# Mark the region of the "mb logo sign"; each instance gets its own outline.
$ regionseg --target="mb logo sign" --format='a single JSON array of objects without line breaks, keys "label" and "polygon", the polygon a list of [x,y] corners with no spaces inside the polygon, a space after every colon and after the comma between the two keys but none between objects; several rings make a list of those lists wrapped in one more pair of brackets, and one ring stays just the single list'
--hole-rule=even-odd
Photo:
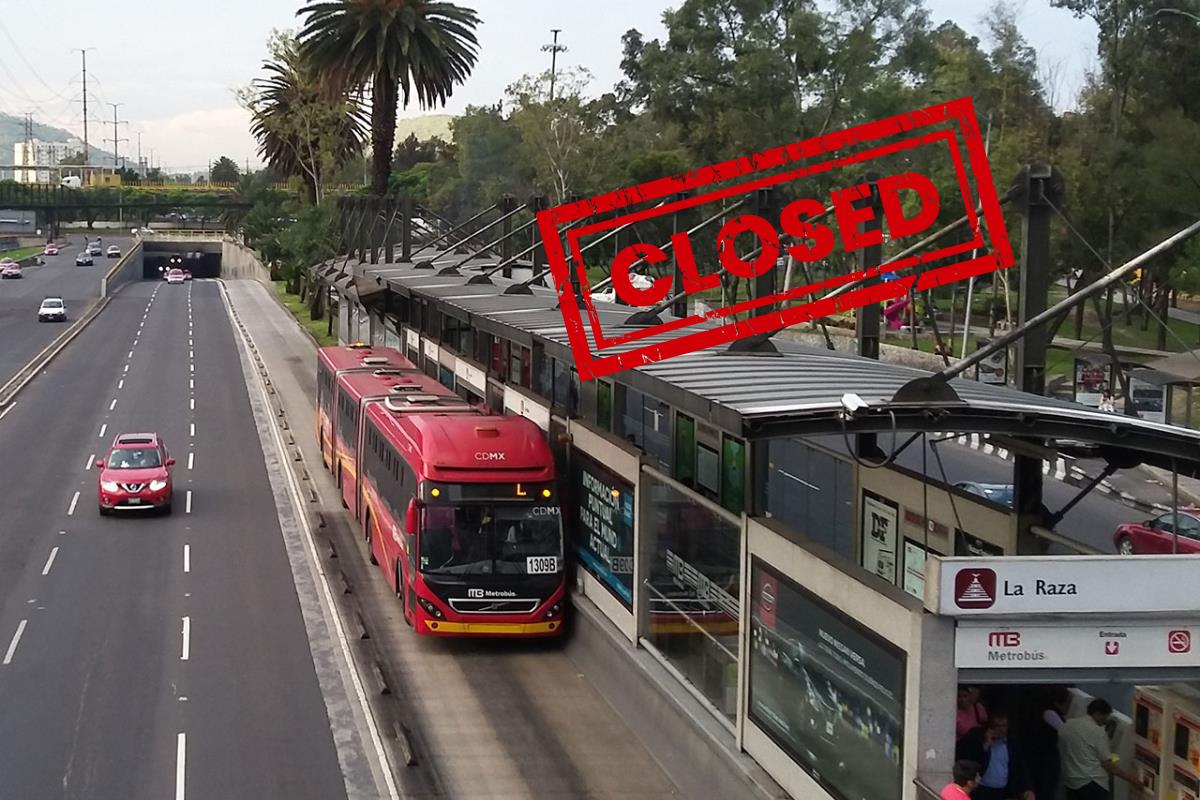
[{"label": "mb logo sign", "polygon": [[1021,634],[1016,631],[991,631],[988,635],[988,647],[1019,647],[1021,642]]}]

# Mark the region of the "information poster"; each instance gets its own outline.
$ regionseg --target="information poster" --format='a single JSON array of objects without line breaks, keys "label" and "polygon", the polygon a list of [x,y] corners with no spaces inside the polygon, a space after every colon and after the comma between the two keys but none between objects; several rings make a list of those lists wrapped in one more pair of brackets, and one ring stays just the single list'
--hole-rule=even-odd
[{"label": "information poster", "polygon": [[1111,362],[1106,359],[1102,360],[1077,357],[1074,363],[1074,392],[1075,402],[1094,408],[1099,407],[1103,394],[1111,389],[1112,381],[1112,369]]},{"label": "information poster", "polygon": [[627,608],[633,609],[633,569],[634,487],[577,451],[572,455],[573,489],[576,522],[574,535],[576,554],[582,565],[608,588]]},{"label": "information poster", "polygon": [[752,605],[748,718],[831,795],[844,800],[898,800],[902,795],[902,745],[906,655],[756,558],[751,563],[752,592],[757,601]]},{"label": "information poster", "polygon": [[1127,406],[1131,401],[1136,414],[1141,418],[1152,422],[1165,423],[1165,395],[1164,388],[1132,377],[1129,382],[1131,396],[1131,400],[1127,400]]},{"label": "information poster", "polygon": [[862,502],[862,566],[866,569],[893,584],[897,584],[897,553],[899,518],[899,510],[898,505],[880,496],[864,490]]},{"label": "information poster", "polygon": [[927,556],[927,552],[923,546],[906,539],[904,545],[903,587],[906,592],[919,599],[923,599],[925,592],[925,575]]},{"label": "information poster", "polygon": [[[1008,350],[1005,348],[992,354],[975,366],[975,379],[981,383],[993,385],[1007,385],[1009,369],[1008,359]],[[979,339],[976,346],[976,351],[990,344],[989,340]]]}]

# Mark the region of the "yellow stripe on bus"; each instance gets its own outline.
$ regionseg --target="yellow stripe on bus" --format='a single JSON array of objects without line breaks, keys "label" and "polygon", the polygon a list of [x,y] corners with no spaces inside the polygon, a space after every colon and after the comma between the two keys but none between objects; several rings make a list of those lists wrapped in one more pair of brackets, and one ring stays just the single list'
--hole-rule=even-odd
[{"label": "yellow stripe on bus", "polygon": [[516,623],[463,623],[432,620],[426,619],[425,623],[431,633],[447,633],[493,635],[521,635],[551,633],[557,631],[560,625],[558,621],[522,624]]}]

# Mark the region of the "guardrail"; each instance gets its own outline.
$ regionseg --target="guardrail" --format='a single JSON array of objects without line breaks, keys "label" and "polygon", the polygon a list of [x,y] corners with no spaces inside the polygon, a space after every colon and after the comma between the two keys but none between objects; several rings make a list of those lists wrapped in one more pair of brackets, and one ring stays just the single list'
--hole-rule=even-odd
[{"label": "guardrail", "polygon": [[135,240],[134,244],[122,256],[112,268],[107,272],[101,280],[100,293],[101,299],[106,299],[109,295],[109,285],[113,280],[129,263],[129,262],[135,255],[140,259],[142,255],[142,240]]},{"label": "guardrail", "polygon": [[145,235],[142,229],[138,229],[137,238],[142,241],[153,241],[161,239],[173,241],[181,240],[204,241],[222,241],[228,233],[222,230],[176,229],[154,229],[149,235]]}]

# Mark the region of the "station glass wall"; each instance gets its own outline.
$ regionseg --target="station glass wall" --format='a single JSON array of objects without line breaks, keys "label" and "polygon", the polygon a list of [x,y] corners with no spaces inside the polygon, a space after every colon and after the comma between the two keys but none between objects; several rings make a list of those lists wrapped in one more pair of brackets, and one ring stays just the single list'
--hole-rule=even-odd
[{"label": "station glass wall", "polygon": [[737,707],[738,639],[740,628],[741,525],[737,518],[717,510],[650,470],[642,469],[641,486],[645,501],[641,504],[641,552],[650,555],[650,562],[642,588],[645,613],[643,628],[646,643],[655,649],[729,721],[735,720]]},{"label": "station glass wall", "polygon": [[761,507],[767,516],[797,531],[803,531],[807,537],[851,561],[855,560],[855,495],[854,472],[851,463],[796,439],[776,439],[766,442],[768,469],[759,490]]}]

